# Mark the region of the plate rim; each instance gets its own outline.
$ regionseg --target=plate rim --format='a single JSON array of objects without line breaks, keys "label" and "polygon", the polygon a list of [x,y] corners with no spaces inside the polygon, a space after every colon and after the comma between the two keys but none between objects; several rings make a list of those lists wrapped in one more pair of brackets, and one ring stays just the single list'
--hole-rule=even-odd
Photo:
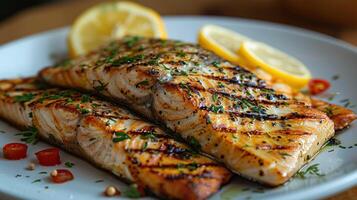
[{"label": "plate rim", "polygon": [[[284,32],[295,35],[316,40],[323,43],[328,43],[332,45],[352,52],[357,55],[357,47],[344,41],[325,34],[303,28],[285,24],[252,19],[248,19],[236,17],[216,16],[206,16],[184,15],[180,16],[174,15],[163,15],[164,20],[187,20],[191,19],[200,20],[215,20],[230,21],[233,23],[242,23],[248,26],[257,26]],[[332,181],[320,183],[312,187],[307,188],[303,187],[295,190],[294,193],[295,197],[292,198],[291,193],[273,194],[267,197],[267,199],[284,198],[300,199],[301,198],[323,198],[350,188],[357,184],[357,168],[346,175],[342,175]],[[8,47],[31,40],[36,40],[37,37],[42,37],[45,35],[49,35],[64,31],[68,31],[70,26],[65,26],[36,33],[10,41],[0,45],[0,51]],[[11,192],[0,187],[0,193],[4,194],[10,197],[17,198],[23,198],[24,196],[20,194],[7,193]]]}]

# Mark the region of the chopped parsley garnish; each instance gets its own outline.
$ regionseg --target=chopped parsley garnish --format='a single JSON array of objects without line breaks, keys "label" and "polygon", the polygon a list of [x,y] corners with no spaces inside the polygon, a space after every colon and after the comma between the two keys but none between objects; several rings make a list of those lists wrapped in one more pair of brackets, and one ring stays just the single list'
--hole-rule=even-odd
[{"label": "chopped parsley garnish", "polygon": [[104,180],[96,180],[95,183],[105,182],[104,181]]},{"label": "chopped parsley garnish", "polygon": [[159,57],[156,57],[154,58],[147,63],[150,65],[158,65],[159,63]]},{"label": "chopped parsley garnish", "polygon": [[133,37],[126,38],[124,42],[127,46],[128,48],[129,46],[129,48],[134,46],[140,39],[140,37],[136,36],[131,36]]},{"label": "chopped parsley garnish", "polygon": [[224,88],[225,86],[222,82],[218,82],[218,87],[220,88]]},{"label": "chopped parsley garnish", "polygon": [[79,103],[78,105],[77,103],[76,108],[79,112],[80,111],[81,114],[87,114],[91,111],[90,110],[80,107]]},{"label": "chopped parsley garnish", "polygon": [[218,99],[218,94],[217,93],[213,93],[212,98],[213,102],[216,102]]},{"label": "chopped parsley garnish", "polygon": [[47,172],[46,171],[43,171],[39,172],[39,174],[47,174]]},{"label": "chopped parsley garnish", "polygon": [[197,139],[192,136],[188,136],[187,139],[188,143],[193,149],[197,151],[201,149],[201,146]]},{"label": "chopped parsley garnish", "polygon": [[108,126],[112,125],[116,123],[116,119],[112,118],[110,118],[107,120],[105,125]]},{"label": "chopped parsley garnish", "polygon": [[157,133],[156,135],[154,131],[149,131],[151,132],[146,132],[141,135],[140,136],[141,139],[149,139],[153,141],[155,141],[157,138]]},{"label": "chopped parsley garnish", "polygon": [[177,56],[181,57],[185,57],[186,55],[186,53],[181,51],[182,52],[178,52],[177,55]]},{"label": "chopped parsley garnish", "polygon": [[67,161],[66,163],[65,161],[65,166],[69,168],[72,168],[75,164],[71,162]]},{"label": "chopped parsley garnish", "polygon": [[267,88],[264,88],[260,89],[262,92],[270,94],[274,93],[274,90],[272,89]]},{"label": "chopped parsley garnish", "polygon": [[76,91],[70,90],[63,90],[65,91],[61,91],[55,94],[51,94],[47,92],[44,92],[41,97],[38,101],[41,103],[45,100],[47,99],[54,100],[62,98],[67,98],[66,101],[68,103],[72,102],[70,101],[74,99],[69,98],[75,93],[76,93]]},{"label": "chopped parsley garnish", "polygon": [[314,164],[310,166],[305,170],[301,170],[296,173],[295,176],[296,177],[304,179],[306,178],[306,175],[315,175],[320,177],[322,176],[326,176],[323,174],[321,174],[319,168],[318,169],[319,164]]},{"label": "chopped parsley garnish", "polygon": [[15,135],[20,135],[22,136],[21,141],[22,141],[29,144],[33,144],[33,145],[37,143],[38,141],[38,132],[37,128],[30,126],[32,127],[28,127],[27,130],[25,130]]},{"label": "chopped parsley garnish", "polygon": [[143,80],[145,81],[142,81],[138,83],[135,85],[137,89],[138,88],[142,86],[146,86],[149,85],[149,81],[147,80]]},{"label": "chopped parsley garnish", "polygon": [[33,183],[41,182],[41,179],[37,179],[33,181],[31,182]]},{"label": "chopped parsley garnish", "polygon": [[231,134],[233,142],[236,143],[238,141],[238,137],[233,133]]},{"label": "chopped parsley garnish", "polygon": [[134,185],[130,185],[128,189],[123,192],[123,193],[125,197],[134,198],[140,198],[141,196],[141,195],[136,186]]},{"label": "chopped parsley garnish", "polygon": [[31,93],[25,93],[25,94],[17,96],[14,97],[15,101],[19,103],[24,103],[32,100],[33,98],[34,100],[35,95]]},{"label": "chopped parsley garnish", "polygon": [[323,112],[327,114],[328,117],[330,117],[334,114],[333,111],[333,107],[332,106],[328,106],[324,108],[323,111]]},{"label": "chopped parsley garnish", "polygon": [[66,99],[66,103],[72,103],[74,100],[73,99],[69,97],[69,98]]},{"label": "chopped parsley garnish", "polygon": [[114,66],[119,66],[123,64],[129,64],[143,59],[144,57],[144,55],[140,54],[139,55],[131,56],[125,56],[113,61],[111,64]]},{"label": "chopped parsley garnish", "polygon": [[93,89],[94,89],[99,93],[105,90],[108,84],[109,83],[104,83],[100,80],[94,80],[93,83]]},{"label": "chopped parsley garnish", "polygon": [[188,74],[186,71],[182,70],[181,71],[180,69],[179,74],[183,76],[187,76]]},{"label": "chopped parsley garnish", "polygon": [[185,83],[181,83],[183,82],[179,83],[179,87],[186,90],[187,91],[189,96],[192,96],[192,92],[191,94],[192,91],[189,85],[190,84]]},{"label": "chopped parsley garnish", "polygon": [[246,99],[240,99],[234,106],[237,108],[247,109],[248,108],[252,111],[259,114],[265,114],[266,111],[264,107],[260,105],[257,105]]},{"label": "chopped parsley garnish", "polygon": [[138,49],[138,51],[141,51],[145,49],[146,48],[142,45],[140,45]]},{"label": "chopped parsley garnish", "polygon": [[328,98],[329,101],[334,101],[332,100],[336,97],[338,93],[332,93]]},{"label": "chopped parsley garnish", "polygon": [[116,137],[115,137],[111,140],[115,143],[120,142],[125,140],[130,139],[130,136],[123,132],[114,132],[114,133]]},{"label": "chopped parsley garnish", "polygon": [[220,63],[216,61],[215,61],[211,63],[213,66],[219,68],[220,67]]},{"label": "chopped parsley garnish", "polygon": [[148,142],[146,140],[144,144],[143,143],[143,148],[141,149],[146,150],[148,146]]},{"label": "chopped parsley garnish", "polygon": [[89,95],[85,94],[84,93],[81,97],[81,103],[91,102],[89,101],[91,101],[91,97]]},{"label": "chopped parsley garnish", "polygon": [[291,155],[285,152],[279,152],[279,153],[284,160],[286,157],[291,157]]},{"label": "chopped parsley garnish", "polygon": [[224,109],[222,105],[217,105],[219,106],[213,105],[212,105],[207,109],[215,113],[223,113],[224,111]]}]

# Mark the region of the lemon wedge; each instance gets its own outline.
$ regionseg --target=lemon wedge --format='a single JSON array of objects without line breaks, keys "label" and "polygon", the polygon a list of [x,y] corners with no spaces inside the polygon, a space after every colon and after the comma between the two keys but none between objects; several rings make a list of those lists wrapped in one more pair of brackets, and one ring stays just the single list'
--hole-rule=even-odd
[{"label": "lemon wedge", "polygon": [[126,35],[136,35],[145,37],[166,38],[167,35],[163,21],[158,13],[151,9],[135,3],[122,1],[124,2],[112,2],[99,4],[87,10],[76,19],[70,31],[68,39],[69,55],[73,57],[87,53],[108,41],[112,39],[120,38]]},{"label": "lemon wedge", "polygon": [[296,89],[300,89],[306,85],[311,78],[311,74],[307,68],[302,62],[295,58],[283,52],[264,43],[252,41],[244,41],[238,51],[238,55],[239,55],[244,59],[251,65],[260,67],[264,70],[272,75],[276,78],[278,78],[287,84],[291,86]]},{"label": "lemon wedge", "polygon": [[220,26],[214,25],[204,25],[200,30],[198,36],[198,41],[200,45],[204,48],[212,51],[219,56],[235,64],[241,64],[241,60],[240,56],[236,53],[240,48],[243,41],[247,41],[251,40],[251,39],[241,34],[237,33],[233,31]]}]

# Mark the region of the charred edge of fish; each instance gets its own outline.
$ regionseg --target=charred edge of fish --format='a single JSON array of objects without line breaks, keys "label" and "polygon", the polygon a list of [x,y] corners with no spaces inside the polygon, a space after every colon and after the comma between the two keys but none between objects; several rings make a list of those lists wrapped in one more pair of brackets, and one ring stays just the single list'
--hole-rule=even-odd
[{"label": "charred edge of fish", "polygon": [[[194,178],[203,179],[217,179],[217,178],[213,176],[212,172],[205,170],[204,169],[201,173],[197,174],[190,174],[182,172],[178,174],[161,174],[160,172],[156,172],[156,173],[160,173],[166,180],[173,180],[186,179],[186,178],[190,179]],[[155,170],[153,169],[150,170],[155,173]]]}]

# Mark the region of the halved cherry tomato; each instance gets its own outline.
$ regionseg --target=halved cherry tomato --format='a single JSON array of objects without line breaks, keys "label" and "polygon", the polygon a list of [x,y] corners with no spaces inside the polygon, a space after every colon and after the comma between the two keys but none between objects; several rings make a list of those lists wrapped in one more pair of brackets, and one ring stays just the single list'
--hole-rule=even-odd
[{"label": "halved cherry tomato", "polygon": [[35,153],[40,165],[47,166],[52,166],[56,165],[61,164],[60,156],[59,153],[59,149],[55,148],[49,148]]},{"label": "halved cherry tomato", "polygon": [[63,183],[74,179],[74,177],[73,175],[69,170],[65,169],[57,169],[57,174],[55,176],[51,175],[51,178],[54,183]]},{"label": "halved cherry tomato", "polygon": [[20,143],[8,143],[10,144],[6,144],[3,148],[3,154],[6,159],[13,160],[17,160],[25,158],[27,155],[27,148],[28,148],[26,144]]},{"label": "halved cherry tomato", "polygon": [[328,89],[330,88],[330,84],[327,80],[321,79],[313,79],[309,81],[308,85],[310,94],[315,95],[320,94],[324,92]]}]

